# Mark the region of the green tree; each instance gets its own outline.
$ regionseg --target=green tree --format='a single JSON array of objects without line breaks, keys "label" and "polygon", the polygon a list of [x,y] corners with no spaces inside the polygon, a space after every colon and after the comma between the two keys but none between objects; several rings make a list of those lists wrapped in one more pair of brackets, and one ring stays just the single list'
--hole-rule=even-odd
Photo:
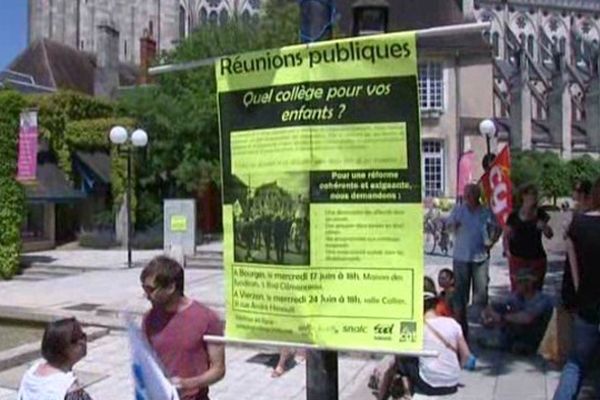
[{"label": "green tree", "polygon": [[[121,114],[136,118],[148,133],[150,141],[143,162],[143,168],[139,168],[140,198],[147,198],[144,194],[159,193],[161,197],[201,192],[205,184],[212,180],[219,183],[219,147],[218,116],[214,67],[209,66],[159,76],[155,85],[134,89],[124,94],[120,100]],[[260,19],[247,21],[235,18],[223,26],[209,25],[195,32],[186,39],[172,52],[162,55],[160,63],[179,63],[298,43],[299,15],[298,5],[293,2],[278,0],[271,0],[266,3]]]},{"label": "green tree", "polygon": [[534,183],[538,188],[542,196],[552,200],[555,206],[558,197],[569,195],[571,185],[569,168],[567,168],[567,162],[563,160],[555,153],[550,152],[528,151],[514,153],[512,157],[511,179],[516,189],[524,183]]},{"label": "green tree", "polygon": [[596,179],[600,178],[600,161],[595,160],[587,154],[580,157],[570,160],[567,165],[567,173],[569,177],[569,181],[572,187],[577,180],[588,180],[593,183]]}]

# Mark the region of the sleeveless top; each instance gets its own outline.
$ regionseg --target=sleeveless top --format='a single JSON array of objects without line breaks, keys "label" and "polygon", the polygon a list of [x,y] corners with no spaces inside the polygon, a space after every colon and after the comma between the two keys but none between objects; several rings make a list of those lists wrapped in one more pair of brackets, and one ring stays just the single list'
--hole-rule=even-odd
[{"label": "sleeveless top", "polygon": [[69,389],[75,383],[76,378],[73,372],[58,372],[45,376],[40,376],[35,373],[39,366],[45,361],[41,361],[36,363],[25,372],[18,393],[17,400],[64,400]]}]

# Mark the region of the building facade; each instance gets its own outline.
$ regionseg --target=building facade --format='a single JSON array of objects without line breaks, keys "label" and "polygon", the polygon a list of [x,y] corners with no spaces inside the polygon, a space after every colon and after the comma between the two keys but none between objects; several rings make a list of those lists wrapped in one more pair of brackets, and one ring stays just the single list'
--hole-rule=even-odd
[{"label": "building facade", "polygon": [[[428,197],[455,197],[461,190],[458,186],[458,166],[460,155],[472,151],[476,154],[472,177],[476,179],[483,173],[480,161],[486,151],[486,142],[477,130],[480,121],[493,117],[493,70],[491,47],[479,32],[466,34],[451,34],[427,40],[418,38],[418,81],[421,121],[423,196]],[[362,30],[376,34],[378,17],[372,14],[372,7],[384,7],[387,13],[385,30],[389,32],[424,29],[437,26],[458,24],[474,21],[472,0],[423,0],[418,2],[404,1],[357,0],[337,3],[340,14],[339,26],[345,35],[361,34]],[[369,14],[363,14],[367,21],[362,21],[356,7],[366,7]]]},{"label": "building facade", "polygon": [[494,81],[494,116],[503,130],[501,138],[510,141],[512,147],[520,149],[545,149],[557,152],[567,159],[585,153],[596,155],[600,150],[600,82],[598,78],[598,59],[600,39],[600,1],[594,0],[476,0],[474,4],[474,14],[477,20],[491,23],[491,30],[485,34],[493,49]]},{"label": "building facade", "polygon": [[30,44],[39,39],[46,38],[91,53],[96,53],[99,45],[96,28],[100,25],[109,24],[119,32],[119,61],[140,64],[140,39],[147,36],[152,37],[157,43],[158,53],[172,49],[180,40],[202,25],[212,23],[222,23],[235,15],[246,20],[258,13],[261,0],[28,0],[28,40]]}]

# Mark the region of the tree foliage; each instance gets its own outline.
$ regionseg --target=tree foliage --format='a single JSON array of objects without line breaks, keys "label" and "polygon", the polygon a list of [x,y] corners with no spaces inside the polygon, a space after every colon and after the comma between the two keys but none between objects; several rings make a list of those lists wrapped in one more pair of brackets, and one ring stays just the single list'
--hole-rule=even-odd
[{"label": "tree foliage", "polygon": [[512,157],[511,179],[516,189],[523,184],[528,183],[533,183],[538,187],[543,197],[550,199],[556,204],[556,198],[569,195],[575,182],[579,180],[586,179],[593,182],[600,177],[600,161],[594,159],[588,155],[584,155],[568,161],[560,158],[557,154],[552,152],[526,151],[514,153]]},{"label": "tree foliage", "polygon": [[[219,148],[218,115],[216,99],[216,84],[214,67],[210,66],[186,71],[161,75],[154,86],[138,88],[125,93],[120,100],[121,112],[136,118],[148,132],[150,141],[144,171],[140,171],[141,190],[148,195],[158,193],[171,196],[200,192],[208,181],[219,182]],[[297,4],[288,1],[271,0],[266,3],[260,19],[247,21],[235,18],[223,26],[209,25],[195,32],[186,39],[172,52],[162,55],[160,63],[178,63],[294,44],[298,41],[299,12]]]}]

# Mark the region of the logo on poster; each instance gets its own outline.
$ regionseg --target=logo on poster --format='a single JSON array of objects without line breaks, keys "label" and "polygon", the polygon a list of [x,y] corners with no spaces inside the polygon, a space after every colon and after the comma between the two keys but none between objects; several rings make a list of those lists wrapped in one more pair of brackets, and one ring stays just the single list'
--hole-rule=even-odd
[{"label": "logo on poster", "polygon": [[416,322],[412,321],[404,321],[400,323],[400,335],[399,342],[416,342]]},{"label": "logo on poster", "polygon": [[391,340],[394,329],[394,324],[392,323],[390,324],[376,324],[373,329],[374,331],[374,338],[377,340]]}]

